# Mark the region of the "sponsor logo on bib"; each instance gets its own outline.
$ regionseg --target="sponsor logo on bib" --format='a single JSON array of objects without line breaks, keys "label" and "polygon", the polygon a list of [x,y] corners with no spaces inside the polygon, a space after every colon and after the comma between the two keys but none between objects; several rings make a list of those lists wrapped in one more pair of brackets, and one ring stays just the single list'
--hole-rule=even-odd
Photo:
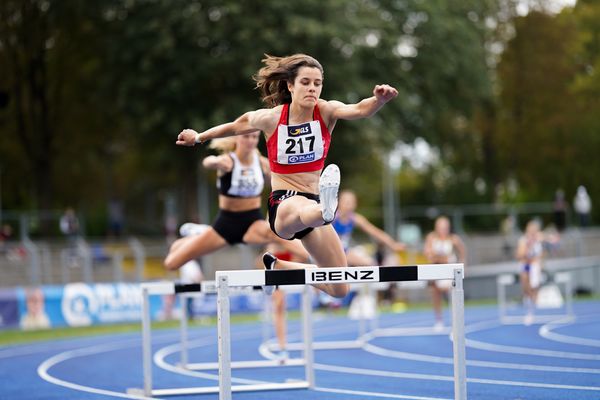
[{"label": "sponsor logo on bib", "polygon": [[312,129],[311,131],[310,123],[305,123],[305,124],[293,126],[288,126],[288,135],[294,137],[300,136],[303,135],[308,135],[312,134]]},{"label": "sponsor logo on bib", "polygon": [[315,154],[313,151],[313,153],[297,155],[288,156],[288,164],[292,164],[303,163],[311,162],[315,160]]}]

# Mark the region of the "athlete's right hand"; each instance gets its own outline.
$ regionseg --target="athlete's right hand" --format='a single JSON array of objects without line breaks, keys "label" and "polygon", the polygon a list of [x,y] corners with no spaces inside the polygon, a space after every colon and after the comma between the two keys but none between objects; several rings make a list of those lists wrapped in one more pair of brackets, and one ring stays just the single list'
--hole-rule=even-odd
[{"label": "athlete's right hand", "polygon": [[196,142],[196,140],[197,132],[191,129],[184,129],[178,134],[177,138],[176,145],[187,146],[194,146]]}]

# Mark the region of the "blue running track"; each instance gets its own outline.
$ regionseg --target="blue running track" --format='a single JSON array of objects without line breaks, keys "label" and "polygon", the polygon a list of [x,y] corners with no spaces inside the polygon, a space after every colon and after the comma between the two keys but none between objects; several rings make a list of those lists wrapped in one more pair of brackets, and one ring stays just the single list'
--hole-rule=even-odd
[{"label": "blue running track", "polygon": [[[495,307],[471,307],[466,309],[468,395],[470,399],[585,400],[600,399],[600,302],[586,301],[575,303],[576,320],[565,323],[558,321],[544,323],[500,325]],[[373,337],[361,349],[316,350],[316,388],[312,390],[294,390],[253,393],[234,393],[233,397],[240,400],[299,399],[453,399],[452,347],[448,333],[435,333],[431,328],[433,320],[431,311],[381,315],[378,323],[380,331],[395,334]],[[141,335],[137,333],[64,340],[0,348],[0,399],[61,399],[143,398],[127,394],[127,388],[142,388]],[[217,371],[187,371],[177,368],[179,360],[179,334],[177,330],[153,331],[153,372],[155,389],[217,385]],[[232,352],[234,360],[258,360],[271,356],[262,346],[262,327],[259,323],[232,325]],[[303,367],[275,367],[232,370],[234,384],[248,382],[283,382],[289,379],[303,379]],[[315,341],[356,339],[359,324],[346,318],[327,316],[315,319],[314,336]],[[215,327],[190,329],[190,362],[216,361],[217,352]],[[289,342],[299,341],[300,329],[298,320],[289,322]],[[172,397],[176,399],[218,399],[216,394]]]}]

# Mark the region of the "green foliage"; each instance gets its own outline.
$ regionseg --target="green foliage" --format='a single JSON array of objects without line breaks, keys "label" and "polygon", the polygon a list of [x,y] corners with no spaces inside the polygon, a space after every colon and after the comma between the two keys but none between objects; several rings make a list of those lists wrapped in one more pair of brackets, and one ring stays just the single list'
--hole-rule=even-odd
[{"label": "green foliage", "polygon": [[501,88],[498,110],[499,114],[497,134],[495,141],[499,156],[498,168],[505,178],[514,177],[518,183],[524,200],[551,199],[555,190],[560,187],[565,190],[568,196],[573,196],[578,185],[585,184],[594,199],[599,197],[600,191],[595,175],[600,169],[600,164],[595,153],[600,146],[598,131],[600,124],[598,114],[599,98],[597,68],[600,64],[600,27],[599,23],[600,5],[593,2],[583,2],[572,10],[566,10],[556,16],[535,12],[515,20],[515,37],[509,42],[498,69]]},{"label": "green foliage", "polygon": [[[246,111],[262,107],[251,77],[260,67],[263,54],[285,55],[304,51],[318,58],[326,69],[323,98],[351,102],[370,96],[375,83],[391,83],[398,88],[401,95],[370,120],[338,123],[329,160],[341,165],[346,187],[358,188],[361,203],[373,219],[380,219],[382,158],[398,139],[409,142],[421,136],[438,149],[443,163],[425,172],[403,170],[398,179],[403,204],[467,203],[494,200],[494,186],[515,178],[525,199],[547,199],[558,185],[568,190],[578,183],[587,183],[593,193],[600,194],[588,165],[597,169],[598,127],[599,61],[598,7],[594,2],[580,1],[575,9],[555,16],[537,12],[513,20],[515,0],[351,0],[325,0],[240,2],[236,0],[189,1],[111,0],[96,2],[69,0],[6,0],[0,3],[0,158],[3,208],[52,208],[73,205],[91,215],[101,216],[109,198],[123,199],[130,226],[157,232],[162,225],[163,199],[175,193],[181,218],[188,218],[195,208],[199,160],[207,154],[206,147],[183,148],[173,145],[176,134],[185,127],[201,130],[230,120]],[[498,54],[493,45],[501,44],[513,33],[496,72]],[[476,192],[474,181],[484,181],[485,193]]]}]

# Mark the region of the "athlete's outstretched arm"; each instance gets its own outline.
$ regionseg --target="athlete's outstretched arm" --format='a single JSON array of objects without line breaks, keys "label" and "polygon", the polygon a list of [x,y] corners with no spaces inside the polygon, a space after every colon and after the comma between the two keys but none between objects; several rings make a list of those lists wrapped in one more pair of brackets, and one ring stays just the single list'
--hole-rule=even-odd
[{"label": "athlete's outstretched arm", "polygon": [[231,157],[225,153],[221,155],[214,155],[208,156],[202,160],[202,165],[204,168],[218,171],[222,173],[230,172],[233,168],[233,161]]},{"label": "athlete's outstretched arm", "polygon": [[376,85],[373,91],[373,96],[365,99],[355,104],[347,104],[337,101],[329,101],[328,105],[332,108],[331,113],[331,117],[334,121],[339,119],[346,120],[352,120],[369,117],[373,115],[387,103],[398,95],[398,90],[387,84]]},{"label": "athlete's outstretched arm", "polygon": [[393,251],[401,251],[405,250],[406,246],[402,243],[396,241],[388,234],[371,223],[367,218],[360,214],[355,213],[355,223],[357,227],[381,244],[383,244]]},{"label": "athlete's outstretched arm", "polygon": [[202,143],[212,139],[231,136],[248,134],[258,130],[265,130],[266,117],[271,110],[266,109],[262,109],[245,113],[232,122],[230,122],[213,127],[205,131],[199,133],[192,129],[185,129],[179,133],[175,144],[185,146],[193,146],[197,143]]}]

